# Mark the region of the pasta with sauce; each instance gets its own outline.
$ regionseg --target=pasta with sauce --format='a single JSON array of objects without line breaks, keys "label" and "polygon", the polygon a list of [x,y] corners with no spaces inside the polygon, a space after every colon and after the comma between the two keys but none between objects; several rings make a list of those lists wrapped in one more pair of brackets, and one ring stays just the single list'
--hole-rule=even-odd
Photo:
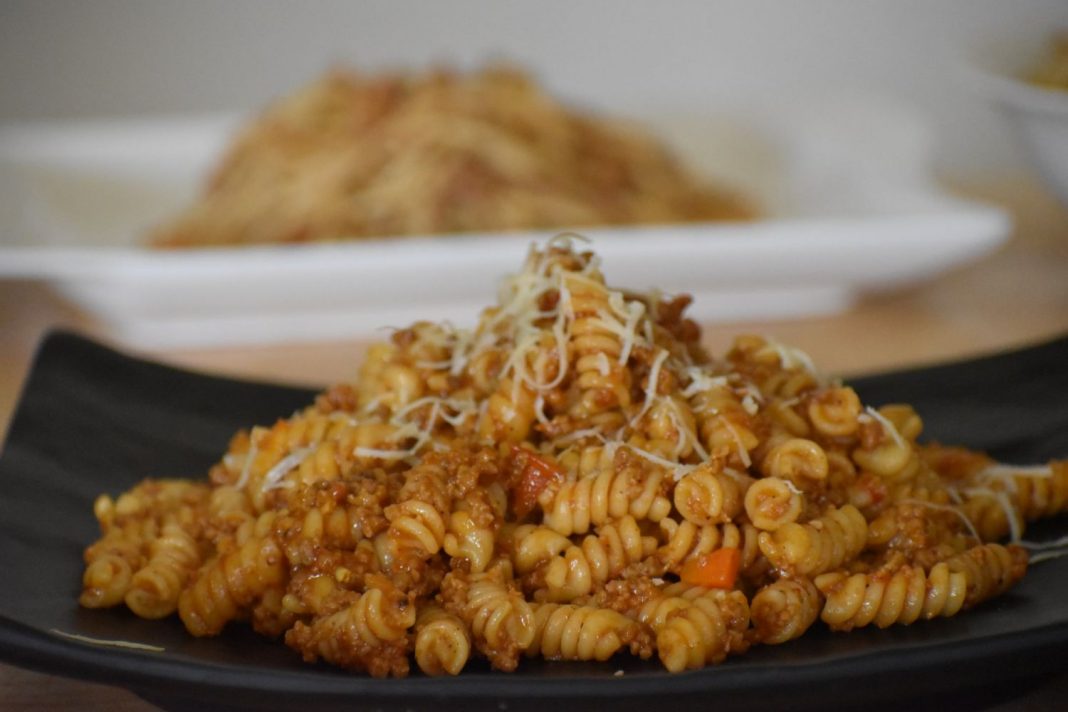
[{"label": "pasta with sauce", "polygon": [[523,72],[501,66],[467,74],[445,71],[367,75],[338,69],[279,101],[239,132],[195,202],[150,236],[156,246],[181,247],[303,242],[410,235],[752,219],[756,213],[748,201],[691,173],[654,138],[639,128],[580,112],[556,101]]},{"label": "pasta with sauce", "polygon": [[817,624],[841,632],[868,625],[883,627],[955,615],[1005,592],[1025,574],[1029,555],[1021,536],[1026,522],[1068,509],[1068,460],[1025,468],[997,463],[979,452],[918,443],[923,419],[906,405],[866,406],[851,387],[818,374],[806,355],[764,337],[744,336],[720,358],[702,349],[699,330],[682,315],[689,298],[627,293],[607,287],[597,258],[563,235],[531,251],[521,271],[504,281],[498,303],[484,311],[473,332],[424,322],[395,332],[388,342],[373,347],[354,382],[337,384],[290,417],[239,432],[205,481],[147,480],[115,499],[101,494],[94,507],[102,537],[86,549],[81,605],[92,608],[126,605],[142,618],[177,614],[192,636],[214,636],[242,621],[264,635],[281,639],[302,657],[377,676],[409,675],[412,661],[424,675],[457,674],[475,657],[502,671],[521,669],[527,657],[600,662],[618,654],[657,659],[671,672],[718,664],[761,644],[786,644]]}]

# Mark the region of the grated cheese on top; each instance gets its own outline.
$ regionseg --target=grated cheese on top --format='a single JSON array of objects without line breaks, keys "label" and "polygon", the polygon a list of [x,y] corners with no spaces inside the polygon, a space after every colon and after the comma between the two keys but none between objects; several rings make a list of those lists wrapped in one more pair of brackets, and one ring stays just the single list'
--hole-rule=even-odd
[{"label": "grated cheese on top", "polygon": [[891,421],[884,416],[871,406],[865,406],[865,413],[880,424],[884,430],[899,447],[907,449],[909,446]]},{"label": "grated cheese on top", "polygon": [[269,470],[265,474],[261,489],[265,491],[271,489],[277,488],[280,484],[281,480],[291,471],[302,463],[311,453],[315,451],[315,447],[305,447],[294,450],[284,457]]},{"label": "grated cheese on top", "polygon": [[50,628],[49,632],[55,635],[72,640],[90,644],[150,652],[164,652],[166,649],[160,646],[121,640],[98,639],[87,636],[65,632],[55,628]]},{"label": "grated cheese on top", "polygon": [[645,395],[643,405],[636,415],[630,421],[632,425],[638,422],[651,407],[657,396],[660,369],[670,353],[665,349],[660,349],[655,356],[649,372],[646,385],[644,391]]},{"label": "grated cheese on top", "polygon": [[1004,512],[1010,528],[1010,540],[1014,542],[1019,541],[1022,535],[1019,512],[1005,491],[1001,490],[994,490],[988,487],[978,486],[964,489],[963,494],[968,497],[974,498],[981,497],[988,497],[994,500]]},{"label": "grated cheese on top", "polygon": [[238,480],[234,486],[238,489],[242,489],[247,485],[251,470],[252,464],[258,453],[258,432],[259,428],[253,428],[250,434],[250,448],[246,454],[244,464]]},{"label": "grated cheese on top", "polygon": [[682,479],[682,477],[696,469],[696,465],[690,465],[671,461],[628,443],[619,443],[644,459],[661,466],[672,472],[673,477],[676,482]]},{"label": "grated cheese on top", "polygon": [[799,348],[788,346],[768,337],[764,337],[767,344],[776,351],[779,357],[781,366],[785,369],[791,369],[800,368],[808,372],[819,380],[822,380],[810,356]]},{"label": "grated cheese on top", "polygon": [[687,387],[683,390],[681,394],[684,398],[689,399],[701,392],[705,392],[716,388],[728,386],[728,379],[724,376],[713,376],[700,367],[691,366],[684,369],[684,374],[689,381]]},{"label": "grated cheese on top", "polygon": [[750,467],[752,463],[751,458],[742,441],[741,438],[731,423],[722,415],[718,415],[717,417],[727,430],[736,444],[736,450],[743,464],[746,468]]}]

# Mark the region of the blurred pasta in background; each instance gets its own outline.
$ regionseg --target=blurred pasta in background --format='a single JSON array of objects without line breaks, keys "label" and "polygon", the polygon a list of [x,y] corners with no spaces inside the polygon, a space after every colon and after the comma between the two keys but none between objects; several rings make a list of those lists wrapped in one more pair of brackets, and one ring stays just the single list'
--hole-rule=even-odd
[{"label": "blurred pasta in background", "polygon": [[200,199],[152,235],[156,245],[175,247],[229,244],[296,242],[404,235],[748,219],[756,214],[748,200],[698,178],[682,166],[657,140],[636,127],[577,112],[556,102],[520,70],[498,67],[467,74],[441,70],[419,74],[364,74],[338,69],[276,103],[242,130],[208,182]]}]

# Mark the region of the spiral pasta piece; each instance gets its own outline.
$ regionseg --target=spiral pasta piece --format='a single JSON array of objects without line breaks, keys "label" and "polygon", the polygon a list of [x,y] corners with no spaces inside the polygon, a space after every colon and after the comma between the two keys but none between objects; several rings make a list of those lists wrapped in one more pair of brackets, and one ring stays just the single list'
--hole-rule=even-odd
[{"label": "spiral pasta piece", "polygon": [[389,536],[394,547],[394,551],[424,558],[437,553],[443,545],[447,528],[440,511],[436,509],[429,503],[417,500],[410,500],[387,508],[386,516],[390,521]]},{"label": "spiral pasta piece", "polygon": [[888,404],[880,407],[879,411],[891,424],[904,440],[914,444],[923,430],[923,420],[911,405],[905,404]]},{"label": "spiral pasta piece", "polygon": [[963,513],[973,524],[984,541],[995,541],[1011,534],[1016,535],[1023,530],[1025,522],[1052,516],[1068,510],[1068,461],[1055,461],[1045,468],[1016,468],[1004,465],[986,465],[964,480],[957,488],[963,501],[961,507]]},{"label": "spiral pasta piece", "polygon": [[743,494],[736,479],[721,472],[715,472],[711,467],[702,467],[684,476],[676,483],[673,496],[675,507],[683,518],[699,525],[705,525],[730,521],[741,512],[743,505]]},{"label": "spiral pasta piece", "polygon": [[849,387],[832,387],[817,392],[809,399],[806,414],[813,428],[821,435],[827,437],[846,437],[854,435],[859,427],[859,417],[862,412],[862,404],[855,390]]},{"label": "spiral pasta piece", "polygon": [[751,603],[751,616],[756,639],[761,643],[772,644],[780,644],[799,637],[814,623],[820,613],[822,599],[819,591],[810,579],[806,577],[780,579],[760,589],[754,596]]},{"label": "spiral pasta piece", "polygon": [[397,496],[397,502],[383,510],[389,522],[386,539],[389,550],[387,570],[395,568],[419,568],[424,561],[441,550],[445,539],[451,500],[446,483],[446,475],[442,468],[433,463],[424,463],[408,472],[404,483]]},{"label": "spiral pasta piece", "polygon": [[387,584],[382,588],[371,588],[345,609],[317,619],[308,624],[298,621],[286,635],[286,644],[301,653],[306,662],[312,662],[321,659],[343,668],[367,672],[376,677],[407,675],[409,665],[406,650],[406,632],[416,622],[416,607],[409,597]]},{"label": "spiral pasta piece", "polygon": [[493,483],[486,487],[475,487],[466,492],[454,505],[448,521],[448,529],[443,541],[444,552],[457,560],[464,560],[468,570],[475,573],[485,571],[496,552],[497,534],[508,507],[507,494],[499,484]]},{"label": "spiral pasta piece", "polygon": [[470,512],[462,511],[455,511],[449,516],[448,531],[442,538],[442,545],[445,552],[450,556],[467,561],[471,571],[476,572],[484,571],[494,555],[495,535],[491,528],[480,525]]},{"label": "spiral pasta piece", "polygon": [[83,574],[82,583],[83,589],[78,601],[82,606],[90,608],[101,608],[114,606],[124,601],[126,595],[130,588],[133,574],[129,561],[120,555],[109,553],[94,558],[87,566]]},{"label": "spiral pasta piece", "polygon": [[884,479],[897,483],[906,482],[914,478],[920,470],[920,459],[913,444],[902,436],[893,422],[878,410],[869,407],[858,419],[861,423],[860,431],[861,445],[853,451],[852,458],[863,469],[874,473]]},{"label": "spiral pasta piece", "polygon": [[447,612],[435,602],[422,606],[419,610],[415,625],[414,657],[420,670],[428,675],[458,675],[466,664],[471,653],[471,638],[468,629],[458,617]]},{"label": "spiral pasta piece", "polygon": [[962,607],[970,608],[988,599],[1002,594],[1020,580],[1026,572],[1028,559],[1027,551],[1021,547],[1013,545],[1005,546],[993,543],[988,543],[973,547],[958,555],[946,560],[946,564],[951,572],[964,574],[967,580],[967,593]]},{"label": "spiral pasta piece", "polygon": [[771,532],[762,532],[759,537],[759,547],[771,564],[782,571],[797,575],[812,576],[838,567],[859,554],[866,542],[868,526],[864,517],[853,505],[846,505],[840,508],[832,508],[823,516],[804,524],[789,523]]},{"label": "spiral pasta piece", "polygon": [[1048,474],[1037,476],[1018,474],[1012,478],[1016,502],[1024,519],[1030,521],[1052,516],[1068,510],[1068,461],[1056,461],[1049,464]]},{"label": "spiral pasta piece", "polygon": [[662,590],[641,605],[636,612],[636,617],[638,621],[647,626],[655,633],[661,629],[672,614],[691,605],[692,596],[688,597],[683,595],[668,595]]},{"label": "spiral pasta piece", "polygon": [[129,608],[142,618],[161,618],[175,612],[181,591],[200,564],[200,553],[196,540],[181,527],[175,524],[164,525],[159,537],[151,545],[152,552],[147,564],[133,575],[124,599]]},{"label": "spiral pasta piece", "polygon": [[607,660],[640,636],[640,629],[637,623],[623,615],[609,609],[565,604],[541,603],[534,606],[535,633],[526,655],[538,655],[551,660]]},{"label": "spiral pasta piece", "polygon": [[596,587],[621,573],[628,564],[639,562],[656,549],[656,538],[643,536],[635,519],[628,515],[615,522],[599,527],[596,535],[587,535],[580,546],[569,546],[561,555],[550,558],[544,568],[543,575],[548,601],[565,602],[588,594]]},{"label": "spiral pasta piece", "polygon": [[[804,369],[787,369],[772,373],[761,380],[759,386],[761,391],[765,396],[789,400],[798,399],[806,393],[818,388],[819,381],[814,374]],[[801,432],[807,432],[807,428],[803,428]]]},{"label": "spiral pasta piece", "polygon": [[511,535],[514,551],[513,558],[517,572],[521,574],[528,574],[541,564],[561,554],[572,546],[571,539],[547,527],[531,525],[522,525],[514,530]]},{"label": "spiral pasta piece", "polygon": [[519,443],[528,438],[536,417],[535,405],[536,396],[533,390],[523,382],[513,378],[501,380],[496,391],[486,400],[487,406],[479,422],[479,434],[485,440]]},{"label": "spiral pasta piece", "polygon": [[461,619],[471,632],[476,648],[489,659],[494,668],[505,671],[513,671],[517,665],[519,656],[534,640],[535,630],[533,611],[522,595],[505,584],[499,570],[491,570],[466,577],[449,574],[442,585],[445,609]]},{"label": "spiral pasta piece", "polygon": [[746,647],[744,633],[749,627],[750,617],[749,607],[744,594],[738,591],[715,591],[693,599],[689,604],[669,613],[663,624],[656,629],[656,647],[661,662],[670,673],[722,662],[730,652],[743,652]]},{"label": "spiral pasta piece", "polygon": [[138,518],[118,524],[109,524],[105,535],[86,550],[84,556],[86,567],[83,577],[83,589],[79,599],[82,606],[93,608],[109,607],[122,603],[131,583],[133,573],[144,564],[143,548],[157,535],[158,526],[155,521]]},{"label": "spiral pasta piece", "polygon": [[802,494],[790,481],[772,476],[755,481],[746,492],[744,503],[746,514],[756,528],[767,531],[774,531],[797,520],[803,512]]},{"label": "spiral pasta piece", "polygon": [[245,491],[231,485],[221,485],[212,490],[207,506],[210,524],[213,528],[216,537],[231,534],[239,528],[244,523],[253,519],[255,514],[251,500]]},{"label": "spiral pasta piece", "polygon": [[829,468],[828,458],[823,448],[814,441],[802,438],[791,438],[775,446],[764,458],[762,468],[766,476],[790,481],[803,486],[809,482],[824,480],[828,476]]},{"label": "spiral pasta piece", "polygon": [[[285,558],[271,531],[258,531],[249,537],[242,545],[226,554],[206,563],[196,575],[191,585],[183,590],[178,599],[178,610],[185,627],[192,635],[200,637],[218,634],[227,623],[239,615],[267,591],[283,582],[285,575]],[[270,526],[273,512],[261,515],[256,527],[261,530]]]},{"label": "spiral pasta piece", "polygon": [[671,501],[663,494],[664,474],[659,468],[645,468],[635,463],[619,468],[604,469],[593,475],[546,490],[537,500],[544,513],[543,524],[565,536],[586,533],[593,526],[600,525],[629,514],[636,519],[647,519],[654,522],[662,519],[671,511]]},{"label": "spiral pasta piece", "polygon": [[573,321],[567,346],[571,361],[575,363],[575,381],[580,393],[579,414],[587,416],[630,405],[630,371],[621,367],[620,360],[623,347],[618,331],[613,331],[609,324],[615,322],[618,328],[623,328],[614,315],[610,305],[608,292],[601,280],[589,275],[568,273],[565,278],[565,285],[568,292]]},{"label": "spiral pasta piece", "polygon": [[910,624],[921,618],[950,617],[959,612],[966,602],[967,576],[959,571],[952,571],[946,563],[940,562],[928,572],[917,566],[904,565],[894,570],[849,575],[842,572],[827,573],[816,577],[815,583],[826,599],[820,618],[834,630],[845,631],[872,624],[882,628],[895,624]]},{"label": "spiral pasta piece", "polygon": [[759,445],[760,439],[754,431],[752,418],[730,388],[724,385],[717,385],[698,391],[690,400],[703,445],[711,457],[724,459],[731,466],[746,468],[751,464],[750,452]]},{"label": "spiral pasta piece", "polygon": [[[92,608],[113,606],[122,603],[133,588],[135,574],[144,568],[150,556],[161,554],[152,570],[142,575],[137,586],[147,591],[153,587],[151,580],[158,573],[160,588],[180,587],[185,581],[181,574],[173,576],[166,572],[165,558],[184,562],[182,554],[171,558],[167,552],[174,553],[176,537],[183,536],[186,528],[195,533],[201,529],[201,513],[209,498],[210,491],[205,484],[178,480],[145,480],[115,500],[104,494],[94,501],[94,512],[103,533],[103,537],[85,550],[84,557],[86,568],[83,577],[83,589],[79,599],[81,605]],[[167,529],[169,545],[160,551],[161,529]],[[145,612],[154,612],[146,599],[137,598],[145,601]]]}]

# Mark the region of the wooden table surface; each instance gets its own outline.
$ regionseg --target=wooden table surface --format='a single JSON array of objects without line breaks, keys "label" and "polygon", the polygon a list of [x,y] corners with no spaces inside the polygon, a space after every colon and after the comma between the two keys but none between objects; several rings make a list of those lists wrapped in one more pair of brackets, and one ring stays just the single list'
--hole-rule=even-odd
[{"label": "wooden table surface", "polygon": [[[706,340],[715,351],[722,351],[733,334],[745,332],[770,333],[781,341],[804,349],[825,372],[848,375],[958,358],[1028,344],[1068,333],[1068,213],[1037,185],[1025,179],[962,187],[960,192],[1001,204],[1012,212],[1017,224],[1012,240],[994,254],[927,283],[891,293],[868,296],[845,314],[798,321],[717,325],[706,329]],[[106,331],[40,283],[0,280],[0,433],[5,431],[38,341],[47,329],[63,325],[106,340]],[[353,376],[366,343],[345,342],[146,353],[149,357],[210,372],[316,385]],[[0,665],[0,708],[132,710],[156,709],[125,690]],[[991,709],[1054,709],[1053,702],[1068,695],[1068,673],[1029,691],[1014,703],[999,703]]]}]

